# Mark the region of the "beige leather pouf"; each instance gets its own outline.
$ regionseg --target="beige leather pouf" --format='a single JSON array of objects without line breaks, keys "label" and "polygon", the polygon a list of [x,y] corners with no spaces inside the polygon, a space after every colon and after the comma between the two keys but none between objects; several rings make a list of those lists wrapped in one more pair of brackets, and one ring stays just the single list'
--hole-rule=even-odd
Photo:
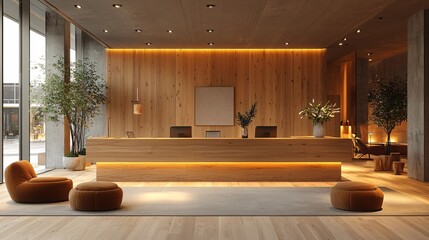
[{"label": "beige leather pouf", "polygon": [[90,182],[82,183],[78,185],[70,191],[69,196],[69,200],[71,208],[75,210],[88,211],[100,211],[111,210],[116,209],[120,207],[122,202],[123,192],[121,188],[117,184],[109,182],[97,181],[99,182]]},{"label": "beige leather pouf", "polygon": [[341,182],[336,184],[331,190],[331,202],[333,206],[338,209],[353,211],[377,211],[382,209],[382,207],[384,196],[383,192],[374,184],[359,182]]}]

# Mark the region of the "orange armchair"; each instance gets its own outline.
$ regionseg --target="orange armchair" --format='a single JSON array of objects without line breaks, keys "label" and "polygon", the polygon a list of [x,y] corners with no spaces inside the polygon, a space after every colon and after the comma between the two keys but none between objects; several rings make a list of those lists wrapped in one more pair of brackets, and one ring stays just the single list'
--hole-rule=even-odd
[{"label": "orange armchair", "polygon": [[6,168],[5,175],[6,186],[9,194],[13,201],[21,203],[45,203],[52,202],[67,201],[69,192],[73,188],[73,184],[72,180],[64,177],[37,177],[33,167],[28,161],[19,161],[13,163]]}]

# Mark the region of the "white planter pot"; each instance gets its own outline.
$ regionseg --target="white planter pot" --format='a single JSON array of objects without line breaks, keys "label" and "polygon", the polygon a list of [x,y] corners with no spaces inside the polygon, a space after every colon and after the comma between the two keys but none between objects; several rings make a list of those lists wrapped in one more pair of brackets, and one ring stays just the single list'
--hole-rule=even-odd
[{"label": "white planter pot", "polygon": [[323,138],[324,136],[324,128],[323,124],[319,123],[318,123],[313,126],[313,133],[314,137],[319,138]]},{"label": "white planter pot", "polygon": [[84,170],[85,168],[85,159],[81,157],[63,157],[63,166],[67,169],[74,171],[80,170]]}]

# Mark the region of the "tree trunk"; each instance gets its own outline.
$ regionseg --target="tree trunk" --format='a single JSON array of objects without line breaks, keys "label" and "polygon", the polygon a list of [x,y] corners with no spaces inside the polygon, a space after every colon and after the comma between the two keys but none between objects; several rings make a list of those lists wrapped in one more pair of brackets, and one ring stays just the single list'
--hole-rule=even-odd
[{"label": "tree trunk", "polygon": [[388,138],[387,137],[386,151],[386,155],[390,155],[390,147],[391,149],[390,142],[390,138],[391,132],[390,130],[387,134]]}]

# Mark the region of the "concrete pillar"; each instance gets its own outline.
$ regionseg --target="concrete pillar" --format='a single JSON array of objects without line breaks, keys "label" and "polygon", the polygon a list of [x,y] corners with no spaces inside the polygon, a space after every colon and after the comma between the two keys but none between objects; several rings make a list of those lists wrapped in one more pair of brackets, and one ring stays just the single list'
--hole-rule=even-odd
[{"label": "concrete pillar", "polygon": [[[47,71],[49,71],[51,64],[57,61],[58,57],[64,57],[64,29],[66,23],[64,19],[53,11],[47,9],[46,16],[46,62]],[[50,121],[46,121],[46,168],[63,168],[62,159],[64,152],[64,130],[63,123],[54,123]]]},{"label": "concrete pillar", "polygon": [[408,173],[409,177],[422,181],[429,182],[429,125],[426,123],[429,123],[429,10],[422,10],[417,13],[408,19],[408,73],[407,75],[408,99]]},{"label": "concrete pillar", "polygon": [[[95,40],[90,36],[84,32],[82,32],[82,39],[81,39],[83,50],[82,48],[82,52],[83,58],[88,58],[92,62],[96,62],[96,73],[100,76],[102,81],[106,82],[106,58],[105,47]],[[106,121],[106,106],[104,105],[101,110],[101,114],[97,116],[93,119],[94,124],[88,129],[88,136],[107,136]]]}]

